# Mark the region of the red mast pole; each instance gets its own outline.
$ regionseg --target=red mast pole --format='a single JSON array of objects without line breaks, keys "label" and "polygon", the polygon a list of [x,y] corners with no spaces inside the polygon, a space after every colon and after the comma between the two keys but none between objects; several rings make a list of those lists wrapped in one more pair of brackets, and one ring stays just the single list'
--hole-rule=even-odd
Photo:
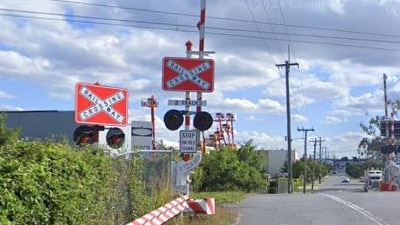
[{"label": "red mast pole", "polygon": [[[189,103],[187,103],[186,103],[185,107],[185,111],[187,112],[185,116],[185,130],[190,130],[190,114],[189,112],[191,108]],[[188,41],[185,43],[186,49],[186,54],[187,58],[189,58],[191,57],[191,53],[190,53],[192,49],[192,42]],[[189,91],[186,91],[185,94],[185,100],[188,102],[191,100],[191,95]]]},{"label": "red mast pole", "polygon": [[[203,51],[204,53],[204,46],[205,26],[205,22],[206,4],[206,0],[201,0],[200,9],[200,20],[198,24],[197,24],[199,31],[199,57],[200,59],[204,58]],[[200,112],[202,111],[202,107],[200,103],[202,100],[202,92],[197,92],[197,98],[198,104],[196,108],[196,112]],[[204,153],[205,153],[206,147],[204,132],[202,132],[203,138],[201,151]]]},{"label": "red mast pole", "polygon": [[150,104],[151,111],[151,115],[152,131],[152,144],[153,150],[156,150],[156,143],[155,139],[156,141],[155,134],[155,109],[153,108],[157,107],[157,103],[156,100],[153,95],[152,95],[150,99],[151,105]]}]

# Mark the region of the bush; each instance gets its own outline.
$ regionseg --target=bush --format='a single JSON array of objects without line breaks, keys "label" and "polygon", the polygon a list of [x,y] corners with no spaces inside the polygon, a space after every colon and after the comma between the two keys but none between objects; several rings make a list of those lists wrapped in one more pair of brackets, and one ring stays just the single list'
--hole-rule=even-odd
[{"label": "bush", "polygon": [[[102,224],[124,224],[149,212],[171,200],[172,196],[168,185],[161,185],[164,191],[157,191],[157,195],[148,195],[143,177],[143,165],[140,157],[134,157],[131,161],[124,158],[112,158],[102,150],[89,146],[77,149],[71,147],[66,144],[17,141],[13,144],[0,145],[0,224],[70,225]],[[159,184],[154,184],[159,188]]]},{"label": "bush", "polygon": [[111,162],[110,158],[102,157],[102,152],[75,151],[68,146],[61,144],[17,141],[14,145],[4,145],[0,147],[0,190],[0,208],[2,208],[1,217],[3,221],[19,224],[83,224],[95,222],[98,214],[104,211],[108,188],[110,183],[108,178],[112,177],[110,168]]},{"label": "bush", "polygon": [[254,149],[250,142],[238,149],[239,150],[234,150],[227,147],[217,151],[213,151],[209,154],[204,155],[204,157],[198,168],[196,168],[196,172],[194,177],[192,177],[193,181],[192,187],[194,191],[242,191],[247,192],[265,190],[266,184],[266,180],[262,173],[261,156]]}]

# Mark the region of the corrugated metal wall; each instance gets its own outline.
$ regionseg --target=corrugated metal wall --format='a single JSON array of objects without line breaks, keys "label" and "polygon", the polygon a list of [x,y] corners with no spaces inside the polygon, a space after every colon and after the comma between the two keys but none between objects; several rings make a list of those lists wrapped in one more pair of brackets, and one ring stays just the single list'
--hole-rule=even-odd
[{"label": "corrugated metal wall", "polygon": [[72,143],[73,132],[79,124],[76,123],[74,119],[74,111],[8,111],[3,113],[7,114],[6,115],[6,126],[9,128],[20,128],[22,138],[29,139],[34,139],[41,138],[39,139],[53,138],[57,139],[60,138],[64,138]]}]

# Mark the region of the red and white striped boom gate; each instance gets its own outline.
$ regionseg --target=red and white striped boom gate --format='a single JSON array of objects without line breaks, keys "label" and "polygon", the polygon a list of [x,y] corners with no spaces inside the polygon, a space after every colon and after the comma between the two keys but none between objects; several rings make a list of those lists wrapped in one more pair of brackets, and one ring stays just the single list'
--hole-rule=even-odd
[{"label": "red and white striped boom gate", "polygon": [[125,225],[159,225],[164,223],[171,219],[177,215],[184,211],[184,209],[188,207],[188,206],[187,202],[188,198],[187,196],[183,196],[178,198],[151,212]]},{"label": "red and white striped boom gate", "polygon": [[202,214],[215,215],[215,198],[198,199],[194,200],[189,198],[185,195],[176,199],[153,211],[125,225],[160,225],[168,221],[182,212],[186,213],[197,214],[197,213]]},{"label": "red and white striped boom gate", "polygon": [[215,213],[215,199],[213,198],[207,198],[203,199],[191,199],[187,201],[189,207],[184,210],[184,213],[197,214],[203,214],[214,215]]}]

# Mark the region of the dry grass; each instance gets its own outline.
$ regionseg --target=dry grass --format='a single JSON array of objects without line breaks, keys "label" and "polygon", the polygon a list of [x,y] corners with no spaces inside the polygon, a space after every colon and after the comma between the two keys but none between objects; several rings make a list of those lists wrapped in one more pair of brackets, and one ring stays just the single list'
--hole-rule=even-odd
[{"label": "dry grass", "polygon": [[202,214],[188,215],[187,214],[181,215],[173,219],[167,223],[165,224],[168,225],[212,225],[233,225],[237,223],[238,215],[237,209],[233,207],[227,207],[217,206],[216,209],[216,214],[214,215],[206,215]]},{"label": "dry grass", "polygon": [[212,225],[233,225],[237,223],[239,214],[237,209],[234,205],[240,203],[243,199],[246,193],[240,192],[204,192],[200,193],[191,193],[191,198],[196,199],[208,198],[211,197],[215,199],[216,205],[216,215],[195,214],[189,215],[187,214],[181,215],[173,219],[166,224],[173,225]]}]

